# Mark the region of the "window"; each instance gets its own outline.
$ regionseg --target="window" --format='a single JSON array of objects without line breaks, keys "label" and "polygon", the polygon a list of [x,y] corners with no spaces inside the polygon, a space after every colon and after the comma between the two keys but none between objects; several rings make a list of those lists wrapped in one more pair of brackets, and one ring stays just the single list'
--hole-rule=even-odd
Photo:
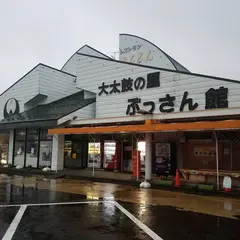
[{"label": "window", "polygon": [[49,167],[51,166],[52,152],[52,141],[40,141],[40,147],[39,162],[39,166],[43,167],[44,166],[49,166]]},{"label": "window", "polygon": [[40,142],[36,141],[27,141],[26,152],[26,167],[31,166],[36,168],[37,167],[38,153],[38,143]]},{"label": "window", "polygon": [[36,129],[28,129],[27,132],[27,137],[26,154],[26,167],[31,166],[36,168],[37,167],[38,155],[39,137],[39,131]]},{"label": "window", "polygon": [[9,139],[9,135],[7,134],[0,134],[0,163],[3,164],[7,164],[8,156]]},{"label": "window", "polygon": [[25,148],[25,141],[17,141],[15,142],[14,155],[14,165],[17,166],[17,165],[24,166],[24,162]]},{"label": "window", "polygon": [[48,130],[46,129],[41,129],[40,134],[40,144],[39,161],[39,167],[44,167],[46,166],[51,167],[52,153],[52,136],[50,135],[48,135]]},{"label": "window", "polygon": [[16,130],[15,140],[20,141],[25,141],[26,135],[26,130]]},{"label": "window", "polygon": [[16,130],[15,134],[14,153],[14,164],[15,166],[19,165],[25,167],[32,166],[30,167],[37,168],[39,164],[40,167],[45,166],[51,166],[52,152],[52,136],[48,134],[48,130],[46,129],[28,129],[26,130]]},{"label": "window", "polygon": [[14,151],[14,165],[17,166],[24,166],[25,149],[26,131],[27,130],[16,130],[15,136]]}]

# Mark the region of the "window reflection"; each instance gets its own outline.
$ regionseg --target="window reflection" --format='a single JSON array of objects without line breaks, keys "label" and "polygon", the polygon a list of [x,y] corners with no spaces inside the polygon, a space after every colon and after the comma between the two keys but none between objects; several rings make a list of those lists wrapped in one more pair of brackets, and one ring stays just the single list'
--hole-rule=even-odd
[{"label": "window reflection", "polygon": [[29,141],[27,142],[26,157],[26,167],[31,166],[31,167],[35,167],[35,168],[37,167],[38,153],[38,141]]},{"label": "window reflection", "polygon": [[38,153],[39,135],[39,131],[36,129],[28,129],[27,132],[27,139],[26,156],[26,167],[31,166],[36,168],[37,167]]},{"label": "window reflection", "polygon": [[[29,166],[36,168],[36,167],[51,166],[52,152],[52,136],[48,135],[48,130],[46,129],[29,129],[25,130],[16,130],[15,134],[14,153],[14,164],[15,166],[19,165],[24,167],[31,167]],[[26,160],[25,158],[26,155]],[[24,165],[25,162],[25,166]]]},{"label": "window reflection", "polygon": [[52,152],[52,141],[40,141],[40,150],[39,161],[39,165],[40,167],[47,166],[51,166]]},{"label": "window reflection", "polygon": [[14,155],[14,165],[16,166],[20,165],[18,166],[24,166],[24,162],[25,148],[25,141],[17,141],[15,142]]}]

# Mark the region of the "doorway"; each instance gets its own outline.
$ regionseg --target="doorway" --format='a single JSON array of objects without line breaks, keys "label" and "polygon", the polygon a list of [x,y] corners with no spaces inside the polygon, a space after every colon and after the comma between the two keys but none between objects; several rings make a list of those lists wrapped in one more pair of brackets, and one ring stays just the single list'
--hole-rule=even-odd
[{"label": "doorway", "polygon": [[65,152],[68,152],[68,154],[65,154],[65,158],[64,160],[65,164],[64,164],[66,168],[86,168],[87,158],[87,143],[82,141],[73,140],[70,145],[70,141],[67,141],[67,148],[65,145]]}]

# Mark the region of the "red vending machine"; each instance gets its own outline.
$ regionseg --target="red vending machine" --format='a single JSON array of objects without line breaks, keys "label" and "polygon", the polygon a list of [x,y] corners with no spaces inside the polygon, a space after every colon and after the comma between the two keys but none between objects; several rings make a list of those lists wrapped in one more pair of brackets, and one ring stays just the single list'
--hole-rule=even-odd
[{"label": "red vending machine", "polygon": [[120,170],[120,163],[121,155],[120,157],[121,151],[121,147],[120,143],[111,141],[107,141],[109,142],[104,142],[104,168],[110,170]]}]

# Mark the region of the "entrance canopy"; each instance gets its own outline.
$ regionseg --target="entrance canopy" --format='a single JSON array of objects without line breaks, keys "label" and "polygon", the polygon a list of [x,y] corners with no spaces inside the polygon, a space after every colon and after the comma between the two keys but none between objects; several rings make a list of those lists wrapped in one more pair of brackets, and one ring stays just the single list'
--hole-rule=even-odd
[{"label": "entrance canopy", "polygon": [[73,128],[61,128],[49,129],[48,132],[50,134],[95,134],[118,133],[125,133],[149,132],[172,131],[190,131],[213,130],[227,130],[240,129],[240,120],[213,121],[194,122],[174,123],[155,123],[148,119],[145,124],[137,125],[110,126],[85,127]]}]

